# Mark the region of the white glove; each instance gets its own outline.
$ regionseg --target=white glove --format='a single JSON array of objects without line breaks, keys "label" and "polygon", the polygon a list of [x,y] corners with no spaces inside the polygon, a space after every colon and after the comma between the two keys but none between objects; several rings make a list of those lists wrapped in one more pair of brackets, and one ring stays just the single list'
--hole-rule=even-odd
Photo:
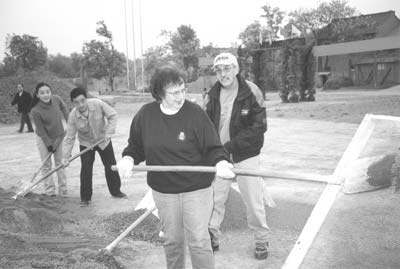
[{"label": "white glove", "polygon": [[133,162],[133,158],[129,156],[124,156],[121,160],[117,162],[117,164],[118,172],[121,178],[127,178],[131,177],[134,163]]},{"label": "white glove", "polygon": [[219,161],[216,165],[216,176],[225,179],[233,179],[235,176],[234,172],[231,170],[233,167],[233,165],[225,160],[221,160],[223,161]]}]

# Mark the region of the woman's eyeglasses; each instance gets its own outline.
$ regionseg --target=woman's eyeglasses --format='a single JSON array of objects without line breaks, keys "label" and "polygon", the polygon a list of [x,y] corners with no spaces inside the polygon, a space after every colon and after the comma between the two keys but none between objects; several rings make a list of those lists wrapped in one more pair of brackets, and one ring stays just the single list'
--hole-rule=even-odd
[{"label": "woman's eyeglasses", "polygon": [[183,95],[187,92],[187,88],[182,88],[184,89],[180,89],[175,91],[166,91],[166,93],[172,95],[173,97],[177,97],[181,95]]}]

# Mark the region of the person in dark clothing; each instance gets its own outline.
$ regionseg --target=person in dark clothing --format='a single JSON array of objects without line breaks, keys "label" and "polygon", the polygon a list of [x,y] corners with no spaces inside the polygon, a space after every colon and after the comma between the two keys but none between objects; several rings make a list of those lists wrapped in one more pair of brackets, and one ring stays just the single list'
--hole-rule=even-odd
[{"label": "person in dark clothing", "polygon": [[[264,134],[267,129],[265,102],[260,89],[253,83],[242,78],[239,74],[239,67],[236,57],[230,53],[224,52],[215,57],[213,67],[218,80],[210,90],[205,104],[206,112],[217,129],[225,149],[229,152],[235,168],[256,169],[260,166],[260,152],[264,142]],[[266,221],[265,205],[274,206],[273,201],[266,190],[265,183],[261,177],[237,176],[237,181],[240,192],[246,206],[248,226],[254,231],[255,249],[254,256],[258,259],[266,259],[268,255],[268,246],[269,228]],[[220,226],[223,220],[225,211],[225,204],[228,198],[231,181],[224,180],[217,177],[213,184],[213,192],[214,206],[209,225],[209,229],[213,250],[217,251],[219,247]]]},{"label": "person in dark clothing", "polygon": [[[167,66],[157,69],[151,80],[151,92],[156,101],[144,105],[134,117],[130,129],[128,145],[123,152],[123,158],[116,164],[122,177],[131,176],[133,165],[146,161],[146,165],[181,165],[200,166],[209,165],[216,166],[216,174],[222,178],[228,179],[235,176],[231,169],[233,165],[228,162],[229,156],[222,146],[215,128],[201,107],[196,104],[186,100],[186,89],[183,75],[176,67]],[[157,208],[161,223],[162,229],[165,235],[164,247],[167,263],[167,268],[185,268],[185,240],[189,248],[193,268],[214,268],[214,259],[207,227],[212,208],[212,190],[211,185],[215,175],[211,173],[195,172],[147,172],[147,182],[152,190],[152,195]]]},{"label": "person in dark clothing", "polygon": [[18,112],[22,114],[21,115],[20,127],[17,131],[22,134],[24,128],[25,122],[27,125],[28,131],[26,132],[33,132],[32,124],[30,119],[30,115],[29,115],[31,108],[32,97],[30,93],[24,91],[24,86],[22,83],[18,83],[20,84],[17,84],[17,92],[14,97],[11,103],[11,105],[17,105]]}]

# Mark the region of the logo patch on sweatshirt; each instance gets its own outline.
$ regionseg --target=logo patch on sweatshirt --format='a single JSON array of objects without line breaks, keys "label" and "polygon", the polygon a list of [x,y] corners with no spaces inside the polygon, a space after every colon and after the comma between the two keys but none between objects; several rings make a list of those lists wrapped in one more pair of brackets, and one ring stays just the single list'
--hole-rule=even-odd
[{"label": "logo patch on sweatshirt", "polygon": [[248,115],[249,113],[249,109],[242,109],[241,111],[241,115],[244,116]]},{"label": "logo patch on sweatshirt", "polygon": [[181,131],[178,136],[178,140],[183,141],[185,141],[186,137],[185,133],[182,131]]}]

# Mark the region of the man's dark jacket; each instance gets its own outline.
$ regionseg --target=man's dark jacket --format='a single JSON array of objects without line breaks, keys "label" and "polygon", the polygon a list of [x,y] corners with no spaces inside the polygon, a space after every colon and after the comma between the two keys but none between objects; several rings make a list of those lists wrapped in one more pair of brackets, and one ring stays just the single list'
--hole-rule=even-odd
[{"label": "man's dark jacket", "polygon": [[31,108],[32,97],[31,94],[25,91],[22,91],[22,95],[20,96],[17,92],[11,104],[12,105],[13,105],[17,104],[18,112],[22,113],[26,113],[25,114],[30,112]]},{"label": "man's dark jacket", "polygon": [[[267,130],[266,111],[261,91],[257,87],[257,91],[253,93],[247,82],[238,75],[237,77],[239,85],[238,93],[233,105],[229,129],[231,140],[225,143],[224,146],[227,151],[232,154],[232,158],[234,163],[240,162],[251,157],[258,156],[263,145],[264,139],[264,134]],[[209,90],[209,99],[206,105],[206,111],[216,128],[219,129],[221,107],[219,101],[220,97],[221,85],[219,81]]]}]

